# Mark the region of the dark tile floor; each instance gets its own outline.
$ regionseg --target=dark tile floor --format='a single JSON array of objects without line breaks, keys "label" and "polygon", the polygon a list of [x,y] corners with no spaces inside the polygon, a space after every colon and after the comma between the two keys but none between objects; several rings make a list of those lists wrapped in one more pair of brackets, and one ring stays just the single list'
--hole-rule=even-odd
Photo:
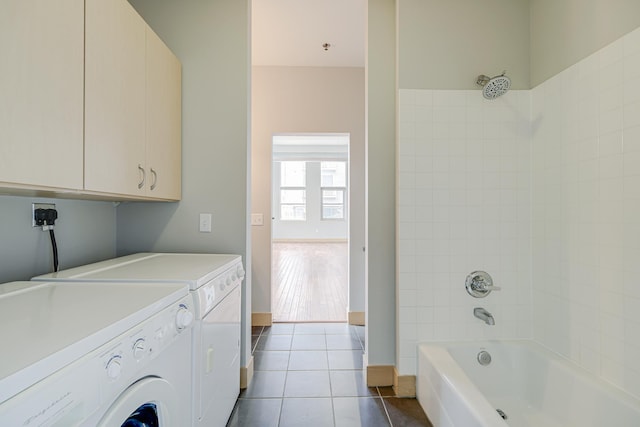
[{"label": "dark tile floor", "polygon": [[344,323],[279,323],[269,327],[253,327],[252,340],[254,360],[254,376],[249,388],[242,391],[226,427],[283,427],[294,426],[315,427],[388,426],[397,427],[432,426],[416,399],[396,398],[391,387],[367,387],[363,374],[364,327],[351,326]]}]

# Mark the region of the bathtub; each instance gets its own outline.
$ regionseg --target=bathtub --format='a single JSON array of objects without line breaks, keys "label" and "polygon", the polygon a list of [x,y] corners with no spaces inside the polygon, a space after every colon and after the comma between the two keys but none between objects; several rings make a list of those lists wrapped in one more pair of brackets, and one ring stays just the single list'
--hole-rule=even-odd
[{"label": "bathtub", "polygon": [[[592,375],[554,353],[530,341],[489,341],[483,342],[419,344],[418,352],[417,398],[435,427],[535,427],[566,427],[570,426],[591,427],[599,426],[616,427],[640,427],[640,401]],[[480,364],[478,354],[485,350],[491,357],[491,362],[486,365]],[[506,420],[499,414],[498,409],[506,416]]]}]

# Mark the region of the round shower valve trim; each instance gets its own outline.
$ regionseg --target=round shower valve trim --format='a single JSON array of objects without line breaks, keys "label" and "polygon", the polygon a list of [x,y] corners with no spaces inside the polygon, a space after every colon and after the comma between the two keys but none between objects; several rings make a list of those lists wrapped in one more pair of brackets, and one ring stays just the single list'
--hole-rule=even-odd
[{"label": "round shower valve trim", "polygon": [[467,276],[465,284],[466,289],[469,294],[470,295],[476,298],[481,298],[485,297],[492,291],[496,291],[500,290],[500,287],[494,286],[493,281],[490,275],[483,271],[474,271]]}]

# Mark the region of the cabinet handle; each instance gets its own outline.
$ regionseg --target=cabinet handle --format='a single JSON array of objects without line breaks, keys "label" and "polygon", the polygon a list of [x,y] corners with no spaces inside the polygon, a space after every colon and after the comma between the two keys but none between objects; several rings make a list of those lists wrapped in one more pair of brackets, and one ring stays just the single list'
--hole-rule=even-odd
[{"label": "cabinet handle", "polygon": [[152,168],[150,168],[150,171],[152,175],[152,183],[150,187],[150,190],[154,190],[156,186],[157,182],[157,175],[156,171]]},{"label": "cabinet handle", "polygon": [[142,177],[141,180],[138,185],[138,189],[142,189],[144,185],[146,177],[146,173],[144,168],[139,164],[138,166],[138,170],[142,173]]}]

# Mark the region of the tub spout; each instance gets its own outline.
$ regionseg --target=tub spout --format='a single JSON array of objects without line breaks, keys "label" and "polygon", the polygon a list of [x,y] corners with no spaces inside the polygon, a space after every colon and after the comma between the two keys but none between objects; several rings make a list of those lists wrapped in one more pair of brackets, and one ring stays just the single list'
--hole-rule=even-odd
[{"label": "tub spout", "polygon": [[482,320],[488,325],[495,325],[495,322],[493,317],[490,312],[489,312],[485,309],[481,307],[478,307],[474,308],[474,316]]}]

